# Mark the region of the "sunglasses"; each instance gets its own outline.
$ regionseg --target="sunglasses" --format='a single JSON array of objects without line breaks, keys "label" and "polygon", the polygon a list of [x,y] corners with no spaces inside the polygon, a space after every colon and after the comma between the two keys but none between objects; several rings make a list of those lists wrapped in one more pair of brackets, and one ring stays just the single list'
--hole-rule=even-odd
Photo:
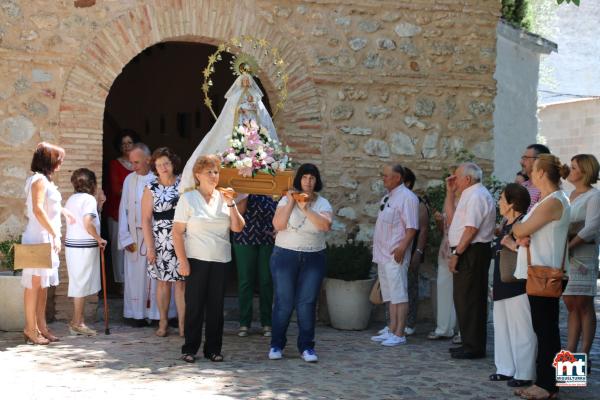
[{"label": "sunglasses", "polygon": [[383,202],[380,206],[380,211],[383,211],[389,199],[389,196],[385,196],[383,200]]}]

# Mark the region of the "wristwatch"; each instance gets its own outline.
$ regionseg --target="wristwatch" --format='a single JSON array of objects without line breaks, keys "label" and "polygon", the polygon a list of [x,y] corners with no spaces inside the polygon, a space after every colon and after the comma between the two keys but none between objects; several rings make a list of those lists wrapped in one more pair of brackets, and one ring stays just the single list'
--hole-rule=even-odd
[{"label": "wristwatch", "polygon": [[451,250],[451,255],[456,256],[460,256],[461,254],[457,252],[456,248],[455,248]]}]

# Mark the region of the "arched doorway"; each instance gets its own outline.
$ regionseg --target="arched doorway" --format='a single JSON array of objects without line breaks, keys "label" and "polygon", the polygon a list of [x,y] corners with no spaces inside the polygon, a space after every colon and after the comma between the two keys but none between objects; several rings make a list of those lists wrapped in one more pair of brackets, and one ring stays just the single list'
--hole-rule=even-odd
[{"label": "arched doorway", "polygon": [[[109,160],[118,156],[113,142],[123,128],[137,132],[143,141],[152,149],[167,145],[186,161],[215,121],[205,104],[201,87],[203,81],[202,71],[206,68],[209,56],[214,53],[216,47],[208,44],[188,42],[163,42],[147,48],[133,58],[123,69],[112,85],[106,99],[103,124],[103,166]],[[217,64],[212,77],[213,84],[210,93],[214,111],[218,115],[225,102],[224,95],[235,79],[229,68],[233,55],[229,53],[222,53],[224,59]],[[270,112],[270,105],[267,93],[258,78],[256,80],[265,95],[262,100]]]}]

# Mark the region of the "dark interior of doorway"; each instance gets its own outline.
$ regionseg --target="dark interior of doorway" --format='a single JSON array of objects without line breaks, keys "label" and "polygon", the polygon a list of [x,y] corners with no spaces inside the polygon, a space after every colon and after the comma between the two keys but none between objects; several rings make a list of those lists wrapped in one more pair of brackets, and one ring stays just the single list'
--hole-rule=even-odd
[{"label": "dark interior of doorway", "polygon": [[[123,129],[134,130],[151,150],[163,146],[170,147],[185,162],[215,122],[204,102],[204,97],[201,87],[203,83],[203,71],[207,65],[209,56],[218,49],[214,46],[202,43],[186,42],[165,42],[148,47],[130,61],[115,80],[106,99],[103,127],[103,170],[107,171],[108,162],[120,155],[114,144],[115,139]],[[236,78],[229,66],[233,58],[232,54],[223,52],[221,61],[215,64],[215,70],[211,77],[213,84],[210,93],[214,111],[218,116],[225,103],[225,94]],[[227,296],[234,296],[237,292],[237,280],[234,265],[228,279]],[[263,102],[271,113],[269,101],[259,78],[255,80],[264,93]],[[110,270],[106,277],[112,279],[113,274]],[[110,255],[105,258],[109,264]],[[103,174],[105,182],[108,174]]]}]

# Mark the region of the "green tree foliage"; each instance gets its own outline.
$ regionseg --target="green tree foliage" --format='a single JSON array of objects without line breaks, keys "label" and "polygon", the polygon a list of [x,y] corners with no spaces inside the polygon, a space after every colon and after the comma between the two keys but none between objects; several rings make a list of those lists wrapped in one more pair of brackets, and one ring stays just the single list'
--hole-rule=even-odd
[{"label": "green tree foliage", "polygon": [[[442,237],[437,227],[434,217],[434,212],[438,211],[442,212],[444,200],[446,193],[445,183],[428,187],[425,192],[425,197],[430,207],[430,228],[428,236],[427,250],[429,251],[430,259],[435,259]],[[502,190],[506,184],[497,179],[494,175],[485,175],[482,184],[489,190],[497,205]],[[476,156],[467,149],[460,149],[454,153],[455,166],[465,162],[476,162]],[[450,175],[450,170],[444,170],[443,179]],[[499,220],[500,215],[497,209],[496,215]]]},{"label": "green tree foliage", "polygon": [[529,30],[532,22],[531,9],[529,4],[529,0],[502,0],[502,15],[503,19],[519,27]]},{"label": "green tree foliage", "polygon": [[563,3],[571,3],[576,5],[577,6],[581,5],[580,4],[580,0],[557,0],[557,2],[559,5]]}]

